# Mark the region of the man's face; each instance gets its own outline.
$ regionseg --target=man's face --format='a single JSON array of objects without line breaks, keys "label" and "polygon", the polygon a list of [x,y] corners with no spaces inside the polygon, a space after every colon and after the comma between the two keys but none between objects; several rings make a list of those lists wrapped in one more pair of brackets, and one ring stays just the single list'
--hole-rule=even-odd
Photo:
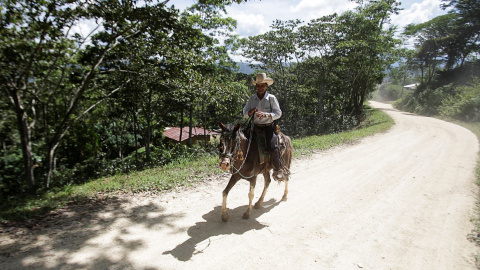
[{"label": "man's face", "polygon": [[257,94],[261,96],[262,95],[265,93],[268,87],[268,84],[264,83],[258,84],[257,82],[256,86]]}]

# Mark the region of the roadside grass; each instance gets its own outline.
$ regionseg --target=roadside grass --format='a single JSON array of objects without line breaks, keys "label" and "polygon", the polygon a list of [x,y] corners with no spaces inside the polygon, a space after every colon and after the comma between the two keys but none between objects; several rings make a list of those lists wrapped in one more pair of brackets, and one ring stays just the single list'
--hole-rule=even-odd
[{"label": "roadside grass", "polygon": [[0,222],[19,220],[26,220],[64,207],[70,204],[81,204],[91,200],[99,200],[114,196],[119,193],[135,193],[146,192],[157,193],[177,188],[190,186],[210,176],[218,175],[221,171],[217,165],[217,157],[213,155],[204,154],[190,158],[186,158],[170,164],[161,167],[125,174],[120,174],[108,177],[99,178],[81,185],[72,186],[68,186],[61,188],[55,188],[39,195],[22,198],[8,198],[0,204]]},{"label": "roadside grass", "polygon": [[[4,222],[29,219],[72,204],[81,204],[89,200],[95,200],[109,197],[119,193],[129,193],[148,192],[157,193],[181,187],[192,186],[210,177],[215,177],[222,173],[217,165],[218,159],[216,155],[206,154],[201,154],[194,157],[183,159],[165,166],[141,171],[100,178],[81,185],[56,188],[38,195],[24,198],[7,198],[0,203],[0,221]],[[354,143],[364,137],[387,131],[394,123],[392,119],[382,111],[366,107],[366,118],[361,125],[350,131],[322,136],[312,136],[303,138],[293,139],[292,142],[295,149],[294,158],[304,157],[319,151],[325,150],[343,144]]]},{"label": "roadside grass", "polygon": [[344,132],[319,136],[311,136],[292,140],[293,145],[295,150],[294,155],[296,157],[307,155],[343,144],[350,144],[358,141],[362,138],[387,131],[394,123],[393,119],[383,112],[372,108],[368,107],[365,109],[366,119],[359,126],[352,130]]},{"label": "roadside grass", "polygon": [[216,168],[216,156],[205,154],[189,159],[184,159],[180,161],[160,167],[142,171],[102,178],[92,181],[80,186],[75,189],[75,194],[88,197],[96,193],[131,192],[135,193],[152,191],[156,192],[170,190],[180,186],[189,186],[201,179],[217,174],[222,171]]}]

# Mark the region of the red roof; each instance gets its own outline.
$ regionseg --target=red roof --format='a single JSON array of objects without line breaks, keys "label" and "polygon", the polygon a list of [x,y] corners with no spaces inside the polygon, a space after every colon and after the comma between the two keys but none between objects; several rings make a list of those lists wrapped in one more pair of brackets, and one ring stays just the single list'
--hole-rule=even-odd
[{"label": "red roof", "polygon": [[[167,127],[163,134],[164,134],[164,136],[179,142],[180,131],[180,128],[178,127]],[[206,134],[207,135],[219,135],[219,133],[212,131],[207,130],[199,127],[192,127],[192,136],[202,136]],[[189,127],[184,127],[182,132],[182,136],[181,141],[187,140],[189,136]]]}]

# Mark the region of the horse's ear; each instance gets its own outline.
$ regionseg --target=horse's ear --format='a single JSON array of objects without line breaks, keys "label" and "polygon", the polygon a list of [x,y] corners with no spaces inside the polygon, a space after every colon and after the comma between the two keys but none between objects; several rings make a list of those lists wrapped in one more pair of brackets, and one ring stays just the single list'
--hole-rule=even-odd
[{"label": "horse's ear", "polygon": [[239,130],[240,126],[240,124],[236,124],[234,127],[234,132],[237,132]]},{"label": "horse's ear", "polygon": [[226,130],[226,126],[222,123],[220,122],[218,123],[220,128],[224,131]]}]

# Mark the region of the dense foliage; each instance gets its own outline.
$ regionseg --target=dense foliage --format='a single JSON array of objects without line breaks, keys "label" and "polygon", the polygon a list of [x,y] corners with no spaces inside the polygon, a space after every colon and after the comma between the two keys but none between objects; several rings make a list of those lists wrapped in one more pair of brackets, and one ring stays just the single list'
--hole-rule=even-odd
[{"label": "dense foliage", "polygon": [[350,128],[358,124],[363,118],[363,105],[368,95],[374,91],[385,75],[384,70],[394,61],[390,56],[398,43],[394,36],[394,27],[388,25],[390,16],[398,11],[398,1],[358,1],[358,8],[340,15],[334,14],[313,20],[304,25],[299,21],[276,21],[271,27],[271,31],[242,41],[245,57],[252,59],[256,68],[274,74],[275,82],[269,90],[277,95],[282,106],[283,114],[280,122],[289,134],[300,135],[334,132]]},{"label": "dense foliage", "polygon": [[[192,124],[195,110],[195,118],[211,126],[213,121],[207,114],[233,118],[237,114],[233,109],[243,104],[245,86],[235,83],[238,76],[231,71],[232,64],[214,37],[206,34],[210,29],[232,29],[235,21],[220,18],[219,11],[224,5],[218,1],[203,1],[181,14],[176,10],[156,1],[89,1],[46,1],[2,1],[0,8],[1,27],[0,58],[1,72],[0,76],[2,121],[1,127],[2,151],[0,194],[21,193],[76,182],[82,175],[93,176],[112,164],[125,164],[125,157],[145,146],[145,160],[152,162],[150,145],[157,145],[156,149],[166,149],[161,143],[163,127],[170,125],[183,125],[184,118]],[[85,29],[87,24],[92,25],[90,34],[78,31],[81,24]],[[67,176],[66,172],[74,170],[78,167],[85,168]],[[144,165],[143,159],[135,165]],[[228,96],[226,105],[223,96]],[[117,158],[121,161],[113,162]]]},{"label": "dense foliage", "polygon": [[[200,0],[182,13],[160,1],[66,0],[8,1],[0,3],[0,88],[3,94],[0,99],[1,126],[0,196],[15,195],[84,182],[92,178],[162,165],[192,152],[192,148],[168,145],[163,140],[163,129],[169,126],[196,126],[200,124],[208,129],[215,129],[218,121],[228,122],[241,121],[241,111],[246,100],[254,90],[250,81],[253,76],[236,72],[236,65],[229,56],[234,50],[252,60],[252,65],[275,79],[275,84],[268,90],[278,96],[284,114],[280,122],[283,129],[292,136],[338,132],[359,124],[364,117],[363,105],[367,97],[384,78],[386,67],[395,61],[395,48],[399,43],[394,37],[394,28],[388,26],[390,16],[398,11],[398,2],[391,0],[355,1],[359,4],[355,10],[323,17],[306,23],[298,21],[276,21],[265,34],[242,39],[231,35],[237,22],[222,15],[226,5],[243,2],[243,0]],[[83,34],[80,26],[91,31]],[[210,151],[207,146],[197,151]]]}]

